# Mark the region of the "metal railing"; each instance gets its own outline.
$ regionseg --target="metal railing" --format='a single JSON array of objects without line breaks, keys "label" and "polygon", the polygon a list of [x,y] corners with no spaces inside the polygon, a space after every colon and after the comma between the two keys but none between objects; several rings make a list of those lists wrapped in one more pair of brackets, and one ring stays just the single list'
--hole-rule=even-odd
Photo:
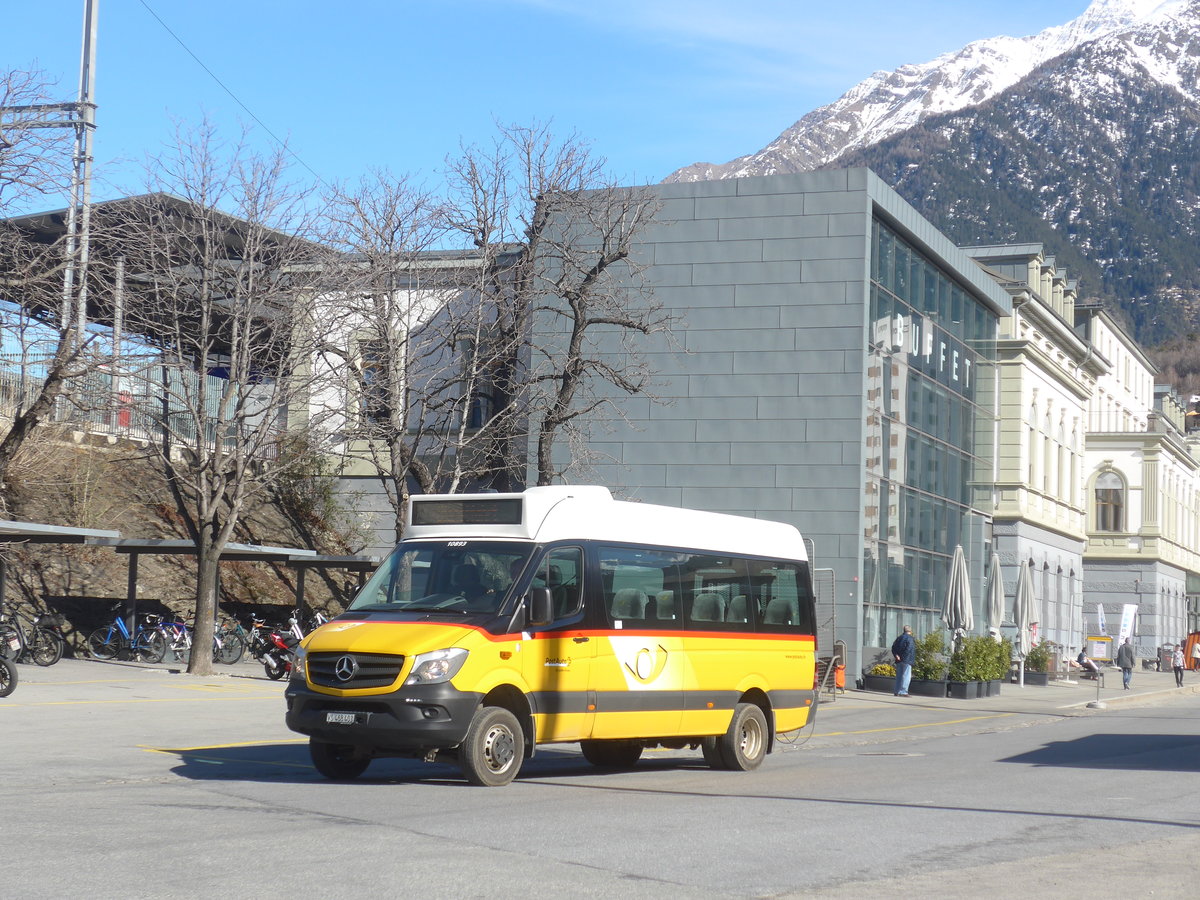
[{"label": "metal railing", "polygon": [[[156,360],[138,359],[122,369],[119,375],[101,368],[71,379],[63,393],[56,400],[46,422],[86,433],[161,444],[165,436],[181,446],[215,448],[223,422],[219,409],[228,383],[221,377],[164,365]],[[0,418],[12,419],[28,408],[36,398],[46,377],[48,360],[0,354]],[[197,417],[191,398],[200,397],[200,378],[204,378],[205,415]],[[263,401],[257,420],[250,418],[256,428],[269,413],[266,402],[270,391],[262,391]],[[226,434],[222,444],[231,448],[238,439]],[[274,443],[269,441],[265,456],[274,456]],[[277,410],[276,421],[281,421],[282,410]]]}]

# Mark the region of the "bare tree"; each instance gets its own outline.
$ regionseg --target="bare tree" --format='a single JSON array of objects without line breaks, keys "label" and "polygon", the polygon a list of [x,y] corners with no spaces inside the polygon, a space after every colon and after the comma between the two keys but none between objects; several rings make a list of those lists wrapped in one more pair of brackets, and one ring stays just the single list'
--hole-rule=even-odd
[{"label": "bare tree", "polygon": [[50,107],[49,85],[43,73],[31,70],[0,70],[0,210],[7,216],[27,201],[65,190],[71,169],[70,148],[71,135],[61,128],[47,127],[45,108]]},{"label": "bare tree", "polygon": [[49,415],[74,380],[92,372],[99,363],[70,308],[80,294],[64,276],[68,266],[78,265],[80,249],[61,234],[8,218],[24,204],[63,193],[70,180],[70,134],[58,127],[47,127],[46,111],[59,106],[48,102],[48,86],[40,72],[10,70],[0,74],[0,299],[6,302],[2,327],[19,347],[22,357],[11,424],[0,439],[0,509],[6,504],[11,466],[33,432]]},{"label": "bare tree", "polygon": [[492,413],[488,403],[498,369],[494,332],[497,314],[494,293],[488,285],[498,259],[515,259],[521,248],[507,248],[499,255],[485,257],[474,251],[429,249],[446,238],[444,210],[428,194],[381,172],[350,188],[339,188],[325,205],[336,226],[329,242],[344,251],[337,264],[342,291],[322,305],[326,321],[319,330],[334,337],[323,368],[341,385],[336,397],[346,410],[344,443],[349,471],[366,469],[380,482],[391,507],[395,540],[402,536],[405,510],[411,493],[454,492],[491,483],[498,469],[496,445],[505,428],[505,419]]},{"label": "bare tree", "polygon": [[323,397],[341,417],[337,436],[345,458],[344,469],[355,472],[365,468],[379,483],[393,510],[396,541],[401,537],[410,477],[428,479],[429,462],[419,456],[420,437],[410,433],[410,421],[420,424],[422,418],[411,411],[420,403],[414,395],[415,374],[422,351],[416,336],[444,297],[429,292],[438,288],[436,276],[423,283],[420,257],[437,241],[433,201],[430,195],[385,171],[375,171],[354,184],[334,187],[325,198],[326,245],[338,252],[326,262],[338,290],[321,298],[315,313],[317,332],[325,337],[317,346],[318,366],[328,387]]},{"label": "bare tree", "polygon": [[[481,380],[478,389],[490,392],[494,459],[490,468],[499,489],[523,480],[526,434],[536,434],[535,471],[537,484],[549,484],[590,461],[585,442],[575,442],[570,453],[555,455],[556,442],[578,436],[577,426],[610,401],[613,388],[624,395],[651,395],[652,373],[639,349],[637,338],[669,330],[670,320],[655,299],[633,254],[636,240],[653,221],[659,204],[647,189],[619,187],[605,171],[605,165],[577,135],[557,142],[546,125],[505,127],[489,151],[467,148],[451,165],[454,203],[447,220],[483,260],[476,285],[489,350],[478,358]],[[513,244],[523,245],[521,254],[510,254]]]},{"label": "bare tree", "polygon": [[[303,239],[308,225],[305,203],[309,193],[288,181],[283,151],[267,157],[252,153],[241,143],[226,147],[207,123],[191,133],[180,133],[173,152],[150,162],[150,194],[124,201],[116,228],[128,269],[128,326],[159,346],[159,359],[129,374],[140,383],[143,395],[161,397],[159,463],[197,551],[195,646],[210,646],[217,601],[219,559],[249,499],[285,474],[276,458],[287,429],[289,413],[300,413],[307,399],[309,308],[321,276],[317,246]],[[202,675],[212,669],[209,654],[194,653],[188,671]]]}]

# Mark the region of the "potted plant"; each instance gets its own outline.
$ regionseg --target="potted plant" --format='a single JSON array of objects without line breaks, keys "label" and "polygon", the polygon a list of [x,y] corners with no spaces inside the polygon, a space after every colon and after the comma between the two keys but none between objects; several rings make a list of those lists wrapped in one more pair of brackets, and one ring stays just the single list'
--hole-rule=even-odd
[{"label": "potted plant", "polygon": [[947,690],[950,697],[958,699],[973,699],[987,695],[986,688],[980,688],[989,679],[993,669],[993,662],[995,655],[994,642],[989,636],[964,636],[951,656],[949,669]]},{"label": "potted plant", "polygon": [[1050,660],[1052,646],[1050,640],[1044,640],[1032,648],[1025,658],[1024,663],[1025,670],[1024,675],[1024,684],[1047,686],[1048,685]]},{"label": "potted plant", "polygon": [[909,692],[916,695],[945,698],[947,694],[947,684],[946,679],[947,661],[944,651],[944,636],[941,629],[928,633],[915,641],[915,658]]},{"label": "potted plant", "polygon": [[894,666],[889,663],[877,663],[863,674],[863,689],[871,691],[878,691],[892,693],[895,689],[895,678],[896,674]]},{"label": "potted plant", "polygon": [[987,690],[987,696],[999,696],[1001,691],[1001,684],[1008,675],[1011,667],[1011,642],[1006,637],[998,641],[994,638],[989,638],[992,644],[988,677],[986,682]]}]

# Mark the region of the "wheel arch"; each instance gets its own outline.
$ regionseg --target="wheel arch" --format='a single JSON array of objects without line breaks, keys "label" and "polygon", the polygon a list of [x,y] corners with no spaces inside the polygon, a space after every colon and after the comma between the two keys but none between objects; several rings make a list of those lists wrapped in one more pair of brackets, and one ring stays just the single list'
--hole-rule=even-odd
[{"label": "wheel arch", "polygon": [[767,721],[767,746],[766,751],[769,755],[773,750],[775,741],[775,715],[768,695],[762,688],[754,687],[743,691],[739,699],[738,703],[750,703],[759,707]]},{"label": "wheel arch", "polygon": [[535,726],[531,707],[527,697],[518,687],[510,684],[503,684],[493,687],[480,701],[480,707],[496,706],[505,708],[515,716],[520,724],[525,737],[525,758],[531,758],[534,754],[536,735]]}]

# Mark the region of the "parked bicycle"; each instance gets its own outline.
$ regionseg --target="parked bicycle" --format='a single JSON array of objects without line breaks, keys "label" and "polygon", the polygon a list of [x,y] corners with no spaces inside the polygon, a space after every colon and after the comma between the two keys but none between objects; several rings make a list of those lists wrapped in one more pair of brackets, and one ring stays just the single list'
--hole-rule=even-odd
[{"label": "parked bicycle", "polygon": [[[230,666],[236,664],[242,657],[246,644],[235,628],[223,623],[214,629],[213,642],[213,661]],[[161,623],[159,627],[166,642],[166,650],[171,652],[176,660],[187,660],[190,656],[192,645],[191,629],[181,620],[177,619],[173,621]]]},{"label": "parked bicycle", "polygon": [[0,655],[16,663],[28,659],[40,666],[51,666],[62,658],[65,647],[65,640],[61,632],[61,617],[50,613],[41,613],[28,620],[23,621],[23,617],[17,612],[0,611]]},{"label": "parked bicycle", "polygon": [[166,641],[162,632],[157,629],[163,618],[153,614],[144,616],[145,623],[138,623],[132,635],[118,608],[113,622],[92,632],[87,641],[88,649],[94,658],[104,660],[118,658],[128,658],[149,663],[161,663],[166,651]]},{"label": "parked bicycle", "polygon": [[246,649],[246,641],[239,623],[220,622],[214,630],[214,660],[219,663],[227,665],[233,665],[240,661]]}]

